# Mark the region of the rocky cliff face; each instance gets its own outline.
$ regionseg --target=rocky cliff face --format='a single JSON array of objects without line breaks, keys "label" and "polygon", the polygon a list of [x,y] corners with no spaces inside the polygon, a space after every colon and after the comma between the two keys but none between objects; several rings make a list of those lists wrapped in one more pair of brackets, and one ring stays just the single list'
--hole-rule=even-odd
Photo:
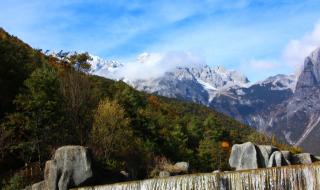
[{"label": "rocky cliff face", "polygon": [[238,86],[229,88],[221,92],[210,102],[209,106],[226,114],[233,117],[242,122],[248,124],[253,127],[259,130],[264,131],[268,128],[269,124],[269,117],[268,115],[276,105],[278,105],[282,103],[288,99],[293,96],[293,91],[296,81],[293,75],[289,76],[285,75],[279,75],[271,77],[263,81],[258,82],[248,87],[238,87]]},{"label": "rocky cliff face", "polygon": [[295,92],[294,92],[293,96],[281,104],[274,107],[274,111],[269,114],[269,120],[274,119],[270,124],[270,130],[271,132],[283,137],[290,143],[303,147],[306,151],[314,153],[320,153],[320,147],[316,145],[320,143],[320,89],[320,49],[316,49],[310,56],[305,59],[304,67],[298,79]]}]

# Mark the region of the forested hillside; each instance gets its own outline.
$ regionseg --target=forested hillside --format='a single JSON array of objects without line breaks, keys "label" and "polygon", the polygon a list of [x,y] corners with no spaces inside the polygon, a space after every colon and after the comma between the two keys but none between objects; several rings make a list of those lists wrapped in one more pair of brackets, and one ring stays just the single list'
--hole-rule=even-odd
[{"label": "forested hillside", "polygon": [[40,173],[43,172],[44,163],[59,146],[70,144],[77,144],[90,147],[99,167],[108,173],[124,170],[130,173],[131,179],[139,179],[153,176],[153,172],[160,162],[168,162],[185,161],[190,163],[192,172],[205,172],[219,169],[228,169],[227,159],[229,153],[228,149],[221,149],[221,142],[238,143],[250,140],[259,143],[278,143],[273,139],[268,138],[224,115],[199,105],[161,97],[136,91],[121,81],[117,82],[88,74],[90,70],[88,54],[77,54],[70,56],[65,56],[61,54],[57,57],[44,55],[40,50],[35,50],[15,37],[8,34],[0,28],[0,117],[1,121],[0,130],[0,173],[1,181],[6,189],[14,189],[33,182],[18,173],[23,168],[38,163]]}]

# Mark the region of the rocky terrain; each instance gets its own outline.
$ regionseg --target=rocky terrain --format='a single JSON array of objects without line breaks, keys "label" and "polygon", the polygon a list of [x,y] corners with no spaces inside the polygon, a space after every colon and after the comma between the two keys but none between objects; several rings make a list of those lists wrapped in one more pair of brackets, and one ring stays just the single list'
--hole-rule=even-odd
[{"label": "rocky terrain", "polygon": [[[87,148],[80,146],[65,146],[57,149],[52,160],[46,162],[44,177],[44,181],[39,182],[25,188],[25,190],[66,190],[73,187],[80,187],[76,189],[96,189],[111,190],[118,189],[135,190],[144,189],[148,190],[157,189],[163,190],[168,189],[186,190],[193,189],[211,189],[215,190],[224,189],[289,189],[314,189],[317,185],[320,179],[318,174],[319,170],[319,163],[314,163],[320,159],[308,153],[294,154],[288,151],[284,151],[269,145],[257,145],[247,141],[246,143],[233,145],[229,160],[230,166],[242,171],[231,172],[229,171],[215,171],[211,173],[190,175],[180,175],[188,173],[189,164],[186,162],[179,162],[171,166],[169,170],[162,171],[155,178],[146,180],[95,186],[97,185],[94,179],[102,175],[97,172],[95,167],[92,167],[94,158],[92,158]],[[170,177],[172,173],[181,176]],[[295,166],[287,166],[289,165],[297,165]]]},{"label": "rocky terrain", "polygon": [[304,67],[298,79],[294,94],[288,99],[282,103],[274,107],[273,111],[268,115],[269,127],[270,131],[278,136],[282,136],[290,143],[303,147],[306,151],[314,153],[320,153],[320,147],[316,145],[320,143],[320,107],[319,102],[320,98],[319,91],[320,79],[319,75],[320,69],[320,49],[318,49],[305,59]]}]

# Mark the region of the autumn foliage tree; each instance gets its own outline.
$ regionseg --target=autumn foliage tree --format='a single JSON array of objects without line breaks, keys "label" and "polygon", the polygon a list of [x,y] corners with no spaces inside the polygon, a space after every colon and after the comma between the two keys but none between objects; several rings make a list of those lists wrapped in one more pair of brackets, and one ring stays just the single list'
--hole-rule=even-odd
[{"label": "autumn foliage tree", "polygon": [[93,127],[91,135],[92,142],[99,147],[103,157],[107,162],[116,154],[123,151],[128,147],[130,143],[128,140],[132,138],[132,131],[129,126],[130,122],[129,118],[125,118],[125,111],[116,101],[112,101],[105,99],[100,102],[94,115]]}]

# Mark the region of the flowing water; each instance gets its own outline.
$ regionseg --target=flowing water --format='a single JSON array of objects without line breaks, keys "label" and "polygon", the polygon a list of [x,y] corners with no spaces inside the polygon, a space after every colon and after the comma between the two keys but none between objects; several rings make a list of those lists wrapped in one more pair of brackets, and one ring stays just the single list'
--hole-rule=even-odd
[{"label": "flowing water", "polygon": [[107,185],[87,187],[78,188],[77,190],[320,190],[320,162],[308,165],[300,165],[281,167],[251,170],[227,172],[185,175],[165,178],[157,178],[145,180],[122,183]]}]

